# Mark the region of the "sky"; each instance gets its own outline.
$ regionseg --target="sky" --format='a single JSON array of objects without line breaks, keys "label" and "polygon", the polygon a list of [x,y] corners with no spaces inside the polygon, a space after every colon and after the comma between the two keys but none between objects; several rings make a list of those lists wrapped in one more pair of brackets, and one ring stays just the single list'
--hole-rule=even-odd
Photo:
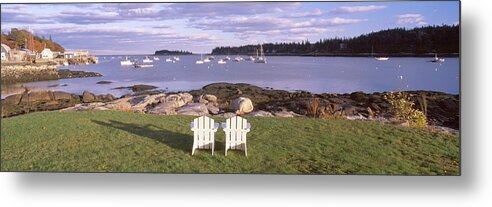
[{"label": "sky", "polygon": [[6,34],[11,28],[30,29],[37,35],[47,37],[51,35],[53,40],[70,50],[81,49],[89,50],[93,54],[101,55],[122,54],[151,54],[160,49],[191,51],[195,53],[208,53],[217,46],[232,46],[276,42],[289,42],[307,40],[314,42],[322,38],[345,37],[352,37],[380,30],[399,27],[412,28],[429,25],[453,25],[459,23],[459,1],[410,1],[408,2],[267,2],[217,3],[108,3],[96,4],[92,3],[80,4],[1,4],[1,31]]}]

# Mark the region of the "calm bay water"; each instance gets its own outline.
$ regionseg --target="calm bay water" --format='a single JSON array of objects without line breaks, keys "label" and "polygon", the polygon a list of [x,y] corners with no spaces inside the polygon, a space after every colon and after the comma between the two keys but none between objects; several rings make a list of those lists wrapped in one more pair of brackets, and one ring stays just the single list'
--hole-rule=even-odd
[{"label": "calm bay water", "polygon": [[[125,89],[112,89],[121,86],[131,86],[137,84],[153,85],[171,91],[198,89],[208,84],[217,82],[248,83],[260,86],[292,91],[297,90],[303,90],[318,93],[348,93],[356,91],[373,92],[404,90],[425,90],[438,91],[455,94],[459,94],[459,58],[448,58],[442,63],[433,63],[428,61],[432,58],[391,58],[387,61],[380,61],[365,57],[313,57],[277,56],[267,57],[268,64],[258,64],[248,61],[237,62],[229,61],[225,64],[217,64],[218,60],[225,56],[215,56],[216,60],[200,65],[194,63],[200,56],[190,55],[188,56],[180,56],[181,61],[174,63],[165,62],[166,56],[161,56],[159,61],[154,61],[154,68],[135,69],[131,66],[120,66],[120,58],[111,59],[111,56],[99,57],[101,63],[93,65],[65,66],[59,67],[74,70],[80,70],[97,72],[102,73],[103,77],[68,79],[17,84],[11,85],[2,85],[2,98],[11,94],[22,92],[21,85],[37,90],[57,90],[80,94],[85,90],[98,94],[104,94],[108,93],[118,96],[132,92]],[[99,81],[112,81],[112,84],[95,84]],[[128,56],[141,60],[145,56]]]}]

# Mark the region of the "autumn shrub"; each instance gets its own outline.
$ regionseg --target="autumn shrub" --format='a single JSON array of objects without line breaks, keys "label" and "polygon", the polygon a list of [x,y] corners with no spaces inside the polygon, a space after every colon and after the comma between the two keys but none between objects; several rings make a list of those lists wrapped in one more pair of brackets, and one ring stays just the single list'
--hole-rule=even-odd
[{"label": "autumn shrub", "polygon": [[410,95],[402,92],[395,93],[391,92],[390,93],[384,94],[383,97],[391,106],[391,109],[394,114],[394,118],[401,121],[408,122],[410,126],[419,127],[425,127],[427,124],[427,118],[423,112],[414,108],[415,103],[411,99]]},{"label": "autumn shrub", "polygon": [[317,117],[317,113],[319,106],[319,99],[316,97],[312,97],[314,98],[310,101],[308,101],[307,106],[307,111],[308,115],[311,115],[313,117]]}]

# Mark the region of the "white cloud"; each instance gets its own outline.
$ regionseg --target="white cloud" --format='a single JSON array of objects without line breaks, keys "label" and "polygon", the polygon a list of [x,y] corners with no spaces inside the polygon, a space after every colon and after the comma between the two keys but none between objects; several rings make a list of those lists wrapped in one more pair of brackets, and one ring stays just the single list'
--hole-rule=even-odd
[{"label": "white cloud", "polygon": [[424,16],[420,14],[403,14],[397,16],[397,23],[400,24],[415,24],[422,25],[427,24],[424,20]]},{"label": "white cloud", "polygon": [[367,6],[347,6],[339,7],[331,11],[334,13],[348,13],[365,12],[370,11],[383,9],[387,7],[386,6],[382,6],[371,5]]},{"label": "white cloud", "polygon": [[288,17],[296,18],[303,17],[310,17],[319,16],[323,14],[323,12],[319,9],[317,8],[313,10],[314,11],[300,13],[296,13],[288,15]]}]

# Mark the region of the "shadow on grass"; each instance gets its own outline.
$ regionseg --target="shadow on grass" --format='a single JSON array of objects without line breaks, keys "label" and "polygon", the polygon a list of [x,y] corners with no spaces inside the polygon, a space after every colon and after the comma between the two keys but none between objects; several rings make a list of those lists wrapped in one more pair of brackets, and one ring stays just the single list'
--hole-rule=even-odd
[{"label": "shadow on grass", "polygon": [[155,125],[151,124],[140,125],[131,123],[125,123],[113,120],[106,122],[95,120],[91,121],[95,123],[103,126],[110,127],[126,131],[133,134],[144,137],[149,138],[167,145],[172,148],[182,151],[186,153],[191,153],[191,149],[193,144],[193,139],[189,136],[191,135],[171,131],[161,128]]}]

